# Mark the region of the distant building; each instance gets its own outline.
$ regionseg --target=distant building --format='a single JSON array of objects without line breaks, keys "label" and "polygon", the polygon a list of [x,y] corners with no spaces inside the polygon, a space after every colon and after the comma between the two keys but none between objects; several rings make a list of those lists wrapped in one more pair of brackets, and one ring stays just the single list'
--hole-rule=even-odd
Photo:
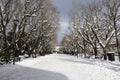
[{"label": "distant building", "polygon": [[61,46],[55,46],[53,50],[53,53],[62,53],[62,51],[61,48],[62,50]]}]

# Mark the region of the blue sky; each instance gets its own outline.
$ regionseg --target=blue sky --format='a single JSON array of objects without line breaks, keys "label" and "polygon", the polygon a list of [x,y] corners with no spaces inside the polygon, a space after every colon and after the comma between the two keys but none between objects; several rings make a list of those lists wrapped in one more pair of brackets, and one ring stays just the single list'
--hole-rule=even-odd
[{"label": "blue sky", "polygon": [[93,0],[51,0],[55,6],[56,8],[57,6],[57,8],[60,13],[60,23],[59,21],[60,25],[61,23],[60,30],[56,32],[59,32],[57,34],[57,38],[58,42],[60,42],[64,36],[67,30],[69,20],[69,16],[70,12],[72,9],[73,3],[78,2],[87,3]]}]

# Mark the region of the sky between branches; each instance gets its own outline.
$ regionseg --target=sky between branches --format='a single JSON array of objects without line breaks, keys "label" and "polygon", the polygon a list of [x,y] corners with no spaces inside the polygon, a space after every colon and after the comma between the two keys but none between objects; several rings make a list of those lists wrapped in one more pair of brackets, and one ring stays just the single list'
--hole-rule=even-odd
[{"label": "sky between branches", "polygon": [[79,2],[83,4],[86,4],[94,0],[51,0],[55,6],[56,8],[57,6],[57,8],[60,13],[60,23],[59,21],[60,25],[60,30],[56,32],[58,32],[57,35],[57,40],[59,44],[60,42],[66,33],[67,31],[67,29],[69,25],[68,26],[69,20],[69,15],[71,11],[74,4],[75,3]]}]

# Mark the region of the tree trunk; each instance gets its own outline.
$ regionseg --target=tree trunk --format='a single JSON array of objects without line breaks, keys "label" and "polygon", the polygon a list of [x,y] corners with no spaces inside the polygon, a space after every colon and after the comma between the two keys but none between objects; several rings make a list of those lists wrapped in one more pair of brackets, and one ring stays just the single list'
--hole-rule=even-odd
[{"label": "tree trunk", "polygon": [[94,49],[94,54],[96,58],[97,55],[97,47],[92,48]]},{"label": "tree trunk", "polygon": [[104,52],[103,57],[104,55],[104,60],[107,60],[107,54],[105,49],[103,49],[103,54]]},{"label": "tree trunk", "polygon": [[120,54],[119,47],[119,43],[117,35],[117,29],[115,29],[115,33],[116,41],[117,52],[119,57],[119,62],[120,60]]},{"label": "tree trunk", "polygon": [[98,53],[97,52],[97,43],[95,39],[95,46],[93,47],[95,56],[96,57]]}]

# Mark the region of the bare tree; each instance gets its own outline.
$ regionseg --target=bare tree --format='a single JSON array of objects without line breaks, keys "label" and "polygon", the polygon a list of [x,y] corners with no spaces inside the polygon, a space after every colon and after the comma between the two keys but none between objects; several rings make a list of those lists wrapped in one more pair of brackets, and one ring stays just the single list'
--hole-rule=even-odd
[{"label": "bare tree", "polygon": [[[2,44],[1,49],[0,58],[3,57],[9,58],[9,61],[12,55],[14,59],[12,60],[15,60],[15,58],[22,54],[28,54],[30,58],[30,56],[36,56],[37,52],[39,55],[39,52],[43,49],[49,48],[50,50],[51,45],[50,43],[52,39],[52,35],[53,37],[55,35],[55,31],[57,27],[56,26],[58,23],[58,12],[57,10],[49,0],[4,0],[0,0],[1,4],[0,5],[0,30],[1,40],[0,40]],[[46,54],[45,52],[44,54]],[[1,55],[2,54],[4,55]]]},{"label": "bare tree", "polygon": [[120,21],[120,0],[107,0],[103,1],[103,4],[105,8],[105,12],[103,13],[107,16],[105,17],[108,18],[109,25],[110,23],[113,28],[114,28],[115,32],[115,36],[117,49],[117,52],[119,56],[119,62],[120,60],[120,53],[119,46],[118,33],[118,28],[119,30],[118,26],[118,22],[120,22],[119,19]]},{"label": "bare tree", "polygon": [[104,15],[104,11],[105,7],[102,6],[101,1],[99,2],[95,1],[86,5],[78,6],[78,5],[73,8],[75,8],[71,16],[71,19],[70,24],[72,24],[72,26],[71,26],[74,32],[77,32],[77,35],[83,39],[83,44],[81,44],[85,47],[87,45],[89,45],[93,47],[89,47],[93,49],[95,56],[97,56],[98,52],[99,45],[103,50],[104,56],[105,61],[107,58],[107,54],[106,54],[108,46],[111,40],[112,39],[115,32],[115,31],[110,23],[108,21],[111,19],[106,18],[106,15]]}]

